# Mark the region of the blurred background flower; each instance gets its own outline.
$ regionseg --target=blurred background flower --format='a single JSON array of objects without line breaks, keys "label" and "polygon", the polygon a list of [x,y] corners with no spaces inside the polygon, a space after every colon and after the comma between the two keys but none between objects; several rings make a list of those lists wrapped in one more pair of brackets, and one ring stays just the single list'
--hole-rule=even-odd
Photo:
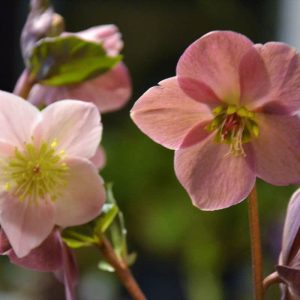
[{"label": "blurred background flower", "polygon": [[[280,40],[296,45],[295,34],[300,38],[297,25],[292,23],[300,9],[298,0],[272,0],[130,0],[58,0],[53,2],[56,9],[66,20],[66,30],[74,32],[100,24],[116,24],[122,33],[124,42],[124,58],[132,76],[133,94],[131,101],[120,111],[103,116],[104,130],[103,145],[106,151],[107,161],[102,174],[106,181],[113,181],[115,195],[126,219],[130,250],[137,250],[139,255],[133,271],[150,300],[250,300],[252,296],[250,258],[246,203],[240,204],[230,209],[212,213],[202,212],[193,207],[187,195],[176,179],[173,169],[173,153],[154,143],[140,132],[129,118],[129,111],[136,99],[149,88],[164,78],[174,76],[176,63],[187,46],[208,31],[219,29],[233,30],[243,33],[256,43],[264,43],[271,40]],[[0,89],[11,91],[23,68],[19,44],[19,35],[26,18],[29,0],[3,1],[0,12],[0,30],[3,42],[1,48]],[[296,187],[275,187],[259,182],[258,189],[266,274],[273,271],[279,253],[284,214],[289,198]],[[52,276],[23,270],[10,264],[5,257],[1,257],[0,298],[7,300],[57,300],[64,299],[63,286],[56,283]],[[96,267],[100,257],[95,249],[86,249],[77,251],[82,279],[79,286],[79,300],[124,300],[129,298],[113,274],[101,272]],[[279,299],[279,289],[275,286],[268,291],[266,299]]]}]

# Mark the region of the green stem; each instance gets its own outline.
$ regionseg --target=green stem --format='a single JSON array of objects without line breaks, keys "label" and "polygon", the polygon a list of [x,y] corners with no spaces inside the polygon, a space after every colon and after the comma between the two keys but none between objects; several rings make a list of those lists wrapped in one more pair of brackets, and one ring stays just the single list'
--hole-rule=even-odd
[{"label": "green stem", "polygon": [[135,300],[147,300],[146,298],[132,274],[126,263],[119,258],[116,254],[109,240],[105,236],[101,236],[101,242],[97,246],[105,260],[114,268],[116,273],[120,280],[131,296]]},{"label": "green stem", "polygon": [[250,194],[248,200],[249,227],[250,233],[251,248],[252,260],[252,270],[253,276],[254,290],[255,300],[261,300],[264,298],[263,279],[262,262],[261,245],[260,230],[258,210],[257,202],[256,183]]}]

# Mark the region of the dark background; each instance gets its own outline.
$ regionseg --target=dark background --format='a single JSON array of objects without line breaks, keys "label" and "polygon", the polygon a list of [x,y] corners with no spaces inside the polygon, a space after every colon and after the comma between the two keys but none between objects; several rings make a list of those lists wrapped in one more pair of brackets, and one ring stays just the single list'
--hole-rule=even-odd
[{"label": "dark background", "polygon": [[[114,182],[114,188],[117,199],[124,212],[127,224],[130,249],[138,252],[138,259],[132,270],[150,300],[247,300],[251,299],[251,271],[246,202],[222,211],[212,212],[203,212],[193,207],[189,198],[176,179],[173,168],[173,152],[157,145],[139,131],[129,118],[129,111],[133,104],[143,92],[163,79],[174,75],[178,58],[187,46],[202,35],[212,30],[223,29],[241,32],[258,44],[277,39],[279,11],[275,1],[241,0],[159,0],[106,0],[58,0],[53,2],[57,11],[65,17],[68,31],[78,31],[99,24],[116,24],[122,33],[125,44],[123,55],[132,76],[134,91],[130,103],[120,111],[103,116],[104,130],[103,144],[108,156],[107,165],[102,174],[105,180]],[[28,1],[2,1],[0,13],[1,54],[0,89],[11,91],[23,67],[19,47],[19,35],[27,14]],[[283,220],[288,199],[296,187],[276,188],[259,181],[258,190],[262,231],[265,274],[273,272],[279,253]],[[54,281],[51,275],[39,274],[11,266],[3,256],[0,262],[0,299],[10,300],[55,300],[64,299],[62,286]],[[118,300],[129,299],[113,275],[97,270],[98,254],[93,248],[77,251],[81,272],[79,295],[81,300]],[[267,299],[279,299],[278,287],[271,287]]]}]

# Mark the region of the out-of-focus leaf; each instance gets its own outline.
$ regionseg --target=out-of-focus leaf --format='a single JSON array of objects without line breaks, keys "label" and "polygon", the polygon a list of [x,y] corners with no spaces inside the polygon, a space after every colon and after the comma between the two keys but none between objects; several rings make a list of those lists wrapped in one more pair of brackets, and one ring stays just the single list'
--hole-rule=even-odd
[{"label": "out-of-focus leaf", "polygon": [[129,266],[133,265],[136,261],[137,257],[137,253],[136,252],[132,252],[134,253],[129,253],[131,254],[127,255],[127,265]]},{"label": "out-of-focus leaf", "polygon": [[98,265],[98,267],[100,270],[110,272],[114,272],[115,270],[110,264],[105,261],[100,261]]},{"label": "out-of-focus leaf", "polygon": [[117,215],[118,211],[118,207],[115,204],[111,203],[105,203],[102,210],[101,214],[95,221],[95,225],[94,230],[96,234],[99,234],[104,233],[114,220]]},{"label": "out-of-focus leaf", "polygon": [[119,55],[112,57],[107,55],[105,49],[99,44],[87,41],[74,36],[65,36],[67,37],[46,38],[40,41],[34,49],[29,62],[29,68],[32,76],[37,79],[40,83],[47,85],[56,86],[66,85],[79,83],[97,76],[109,70],[117,64],[123,57]]}]

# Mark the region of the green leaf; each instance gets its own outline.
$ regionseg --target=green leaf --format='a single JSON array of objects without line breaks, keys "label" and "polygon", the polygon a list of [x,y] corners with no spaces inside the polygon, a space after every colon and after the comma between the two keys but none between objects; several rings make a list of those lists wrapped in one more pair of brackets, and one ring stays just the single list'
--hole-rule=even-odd
[{"label": "green leaf", "polygon": [[68,36],[66,37],[44,38],[37,43],[29,60],[29,68],[32,76],[38,80],[42,84],[53,86],[59,86],[79,83],[97,76],[109,70],[117,64],[123,57],[119,55],[112,57],[108,56],[102,45],[97,43],[86,41],[75,36]]},{"label": "green leaf", "polygon": [[81,248],[84,247],[88,247],[92,245],[90,242],[79,241],[79,240],[68,238],[63,238],[64,242],[66,243],[68,247],[75,249]]},{"label": "green leaf", "polygon": [[[128,252],[127,247],[127,230],[125,226],[125,223],[123,213],[122,213],[119,208],[118,213],[118,214],[114,221],[110,227],[110,230],[112,242],[114,249],[117,255],[125,261],[127,261]],[[112,188],[112,184],[107,184],[107,202],[112,204],[117,205],[113,193]]]},{"label": "green leaf", "polygon": [[88,247],[98,243],[99,241],[99,237],[98,237],[93,234],[93,229],[90,223],[83,225],[69,228],[65,229],[62,234],[63,239],[70,248],[75,248]]},{"label": "green leaf", "polygon": [[98,265],[98,267],[100,270],[110,272],[114,272],[115,270],[110,264],[105,261],[100,261]]},{"label": "green leaf", "polygon": [[109,227],[114,220],[118,213],[118,207],[114,204],[109,203],[105,203],[102,210],[101,215],[97,218],[95,222],[95,226],[94,230],[96,234],[100,234],[105,232]]}]

